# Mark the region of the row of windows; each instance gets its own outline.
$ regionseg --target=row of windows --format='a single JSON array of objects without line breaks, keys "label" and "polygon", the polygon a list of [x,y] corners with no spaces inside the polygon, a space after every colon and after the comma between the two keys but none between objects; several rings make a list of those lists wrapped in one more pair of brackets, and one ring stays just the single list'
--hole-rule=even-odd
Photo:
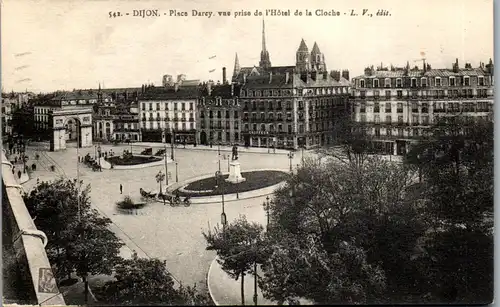
[{"label": "row of windows", "polygon": [[[222,118],[222,111],[218,110],[217,113],[217,118]],[[230,118],[230,111],[226,110],[225,113],[225,118]],[[211,109],[208,113],[210,118],[212,118],[214,117],[214,113]],[[238,111],[234,111],[234,118],[238,118],[239,117],[239,113]],[[200,117],[203,118],[205,117],[205,112],[203,111],[200,112]]]},{"label": "row of windows", "polygon": [[[420,97],[431,97],[444,98],[445,96],[449,98],[457,98],[459,97],[472,98],[476,96],[480,98],[486,98],[488,94],[487,89],[464,89],[460,90],[440,90],[418,91],[407,91],[404,97],[402,90],[396,90],[396,96],[393,96],[393,92],[389,90],[385,90],[385,96],[380,96],[381,92],[379,90],[375,90],[371,92],[373,99],[381,99],[379,98],[391,99],[391,97],[396,97],[401,99],[405,97],[410,97],[413,99],[416,99]],[[359,91],[360,99],[365,99],[367,96],[367,91],[363,90]]]},{"label": "row of windows", "polygon": [[[445,110],[447,105],[449,109],[455,109],[459,110],[461,104],[463,109],[472,112],[475,110],[479,112],[488,112],[491,108],[491,104],[488,102],[466,102],[462,103],[456,102],[451,102],[447,103],[443,102],[436,102],[432,104],[435,113],[438,110]],[[420,106],[417,102],[413,102],[411,105],[412,112],[419,112],[419,105],[421,113],[428,113],[429,109],[429,103],[421,103]],[[392,113],[393,106],[390,102],[386,102],[384,106],[385,113]],[[381,109],[381,104],[377,102],[373,102],[373,113],[379,113]],[[397,103],[396,108],[397,113],[403,113],[403,103]],[[360,106],[360,113],[366,113],[366,106],[363,102]]]},{"label": "row of windows", "polygon": [[[233,125],[234,129],[239,129],[239,122],[235,121]],[[230,129],[231,126],[229,121],[226,121],[225,123],[225,127],[226,129]],[[218,121],[217,123],[217,127],[218,129],[222,129],[222,121]],[[205,122],[201,122],[200,125],[201,125],[200,128],[202,129],[206,128]],[[214,122],[212,121],[209,122],[209,127],[212,128],[214,128]]]},{"label": "row of windows", "polygon": [[[430,81],[430,86],[465,86],[471,86],[471,84],[476,84],[479,86],[485,86],[486,84],[484,76],[473,77],[467,76],[459,77],[452,76],[443,79],[448,80],[448,84],[443,84],[441,77],[436,77],[430,78],[425,77],[419,78],[411,78],[409,85],[411,87],[427,87],[429,79]],[[356,86],[358,86],[362,88],[369,87],[377,88],[382,87],[388,88],[392,87],[394,78],[386,78],[382,79],[370,79],[372,80],[371,84],[364,79],[356,79],[355,82]],[[403,87],[403,78],[396,78],[395,87]]]},{"label": "row of windows", "polygon": [[[187,130],[187,128],[188,126],[190,131],[191,130],[195,129],[194,127],[194,123],[189,123],[189,125],[185,124],[187,123],[182,123],[179,125],[174,125],[170,126],[169,122],[168,124],[167,122],[165,128],[168,129],[172,128],[175,129],[183,130]],[[156,129],[161,128],[157,125],[153,125],[155,124],[153,122],[149,122],[147,125],[146,122],[142,122],[142,128]]]},{"label": "row of windows", "polygon": [[[142,103],[142,111],[148,111],[146,110],[153,111],[157,111],[162,110],[161,107],[162,103],[157,102],[156,104],[155,102],[155,109],[153,109],[153,103],[149,103],[147,104],[148,108],[146,108],[146,103]],[[182,103],[173,102],[173,110],[175,111],[179,109],[179,103],[180,105],[180,110],[184,111],[185,109],[186,111],[186,103],[182,102]],[[189,106],[189,110],[194,110],[194,103],[190,101]],[[169,106],[168,108],[169,103],[163,103],[165,109],[163,110],[169,110]]]},{"label": "row of windows", "polygon": [[[293,95],[300,95],[304,96],[313,95],[326,95],[348,93],[348,87],[322,87],[324,88],[304,89],[297,91],[297,89],[293,89]],[[284,90],[262,90],[264,91],[258,90],[242,90],[240,96],[243,97],[271,97],[290,96],[292,95],[292,91],[288,89]]]},{"label": "row of windows", "polygon": [[[148,113],[149,115],[147,118],[146,113],[142,113],[142,120],[165,120],[169,120],[170,118],[168,113],[165,114],[165,116],[160,116],[163,115],[159,112],[157,112],[156,115],[156,117],[152,115],[155,113]],[[186,113],[180,113],[181,116],[179,117],[178,114],[174,114],[174,116],[173,118],[181,118],[185,119],[186,117]],[[194,119],[194,113],[189,113],[189,120]]]}]

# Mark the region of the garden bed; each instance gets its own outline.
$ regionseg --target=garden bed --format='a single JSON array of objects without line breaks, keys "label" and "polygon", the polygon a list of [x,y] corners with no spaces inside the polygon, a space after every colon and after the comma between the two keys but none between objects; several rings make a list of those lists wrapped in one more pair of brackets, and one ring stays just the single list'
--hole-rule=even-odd
[{"label": "garden bed", "polygon": [[179,193],[180,196],[188,196],[197,197],[221,195],[223,190],[225,194],[229,194],[240,193],[260,189],[274,185],[286,180],[289,174],[281,171],[251,171],[249,172],[243,172],[241,176],[247,180],[243,182],[235,184],[225,181],[229,175],[224,175],[222,182],[219,182],[219,186],[216,189],[216,181],[214,177],[210,177],[192,182],[185,186],[181,189],[176,189],[173,193]]},{"label": "garden bed", "polygon": [[132,156],[129,156],[123,159],[119,156],[117,156],[109,157],[105,160],[113,165],[123,165],[127,166],[132,165],[137,165],[155,162],[161,161],[163,159],[158,157],[150,156],[143,156],[136,155]]}]

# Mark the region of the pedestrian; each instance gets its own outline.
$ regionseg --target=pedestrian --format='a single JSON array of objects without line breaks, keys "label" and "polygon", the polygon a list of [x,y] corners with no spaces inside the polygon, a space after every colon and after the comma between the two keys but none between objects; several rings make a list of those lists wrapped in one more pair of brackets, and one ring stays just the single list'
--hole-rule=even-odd
[{"label": "pedestrian", "polygon": [[120,184],[120,194],[122,194],[123,188],[122,184]]},{"label": "pedestrian", "polygon": [[16,165],[18,160],[17,156],[16,155],[15,160]]}]

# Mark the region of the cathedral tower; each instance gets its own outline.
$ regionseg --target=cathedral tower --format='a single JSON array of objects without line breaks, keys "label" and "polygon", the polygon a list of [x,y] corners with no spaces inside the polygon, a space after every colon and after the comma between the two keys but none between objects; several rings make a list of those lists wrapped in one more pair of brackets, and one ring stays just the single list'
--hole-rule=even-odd
[{"label": "cathedral tower", "polygon": [[260,59],[259,66],[264,69],[267,69],[271,67],[270,56],[269,58],[269,53],[266,48],[265,33],[265,23],[263,19],[262,38],[262,47]]},{"label": "cathedral tower", "polygon": [[296,68],[297,72],[305,72],[310,71],[310,56],[307,45],[305,43],[304,39],[302,39],[299,47],[296,53]]},{"label": "cathedral tower", "polygon": [[313,48],[311,52],[311,69],[319,72],[323,72],[327,71],[324,56],[321,52],[316,42],[315,41]]},{"label": "cathedral tower", "polygon": [[239,73],[241,69],[239,62],[238,55],[236,52],[235,59],[235,60],[233,72],[233,78],[237,76]]}]

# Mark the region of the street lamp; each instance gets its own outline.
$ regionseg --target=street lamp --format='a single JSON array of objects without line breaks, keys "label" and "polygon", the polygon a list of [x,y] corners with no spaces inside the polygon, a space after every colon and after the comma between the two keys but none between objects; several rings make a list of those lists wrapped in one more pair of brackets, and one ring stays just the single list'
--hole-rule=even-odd
[{"label": "street lamp", "polygon": [[[86,144],[85,142],[86,146],[88,143],[88,139],[89,133],[86,133]],[[83,146],[82,145],[82,147],[83,147]]]},{"label": "street lamp", "polygon": [[223,226],[224,230],[227,223],[227,218],[225,212],[224,193],[224,186],[222,181],[223,179],[222,173],[220,171],[216,171],[215,176],[216,181],[216,185],[215,187],[216,189],[219,185],[219,181],[220,182],[222,195],[222,205],[221,222]]},{"label": "street lamp", "polygon": [[166,148],[166,143],[164,146],[164,152],[165,150],[164,155],[165,168],[166,178],[166,184],[168,187],[168,166],[167,157],[168,159]]},{"label": "street lamp", "polygon": [[270,209],[269,196],[267,196],[266,199],[265,203],[264,201],[264,205],[266,212],[267,220],[267,224],[266,228],[267,230],[269,229],[270,213]]},{"label": "street lamp", "polygon": [[165,174],[163,174],[161,170],[160,170],[156,176],[156,180],[160,185],[160,194],[162,194],[162,181],[164,180]]},{"label": "street lamp", "polygon": [[178,182],[178,163],[179,162],[175,161],[176,173],[176,182]]},{"label": "street lamp", "polygon": [[294,158],[294,154],[291,150],[287,155],[290,161],[290,172],[293,172],[292,163],[292,159]]},{"label": "street lamp", "polygon": [[100,171],[102,171],[101,166],[101,159],[100,161],[101,155],[101,147],[99,144],[97,147],[99,162]]}]

